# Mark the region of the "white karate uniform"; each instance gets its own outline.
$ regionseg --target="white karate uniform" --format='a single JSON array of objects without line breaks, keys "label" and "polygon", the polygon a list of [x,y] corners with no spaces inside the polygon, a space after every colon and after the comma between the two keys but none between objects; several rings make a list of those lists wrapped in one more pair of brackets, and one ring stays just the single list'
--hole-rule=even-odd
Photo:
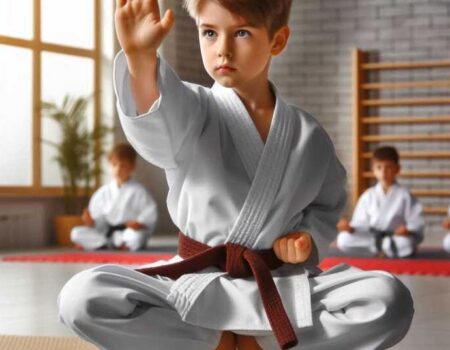
[{"label": "white karate uniform", "polygon": [[108,225],[126,224],[127,221],[134,220],[146,226],[138,231],[130,228],[114,231],[111,237],[112,243],[115,247],[119,247],[124,243],[130,250],[134,251],[144,247],[149,237],[154,231],[157,219],[157,209],[156,202],[147,190],[137,181],[130,179],[119,187],[116,181],[114,180],[98,189],[91,198],[88,209],[95,223],[95,227],[81,226],[75,227],[71,233],[71,241],[87,250],[92,250],[97,249],[109,243],[106,236],[108,229]]},{"label": "white karate uniform", "polygon": [[373,255],[377,253],[375,239],[375,235],[369,231],[372,229],[393,232],[401,225],[405,225],[412,234],[407,236],[400,236],[384,237],[381,244],[382,251],[389,257],[393,257],[394,253],[391,248],[391,239],[393,240],[397,248],[398,257],[407,257],[414,253],[417,246],[423,239],[423,233],[425,225],[423,215],[423,207],[411,193],[405,188],[396,183],[391,186],[387,193],[384,192],[382,185],[380,183],[368,189],[363,193],[358,201],[354,211],[350,225],[355,231],[351,233],[345,231],[338,234],[337,241],[337,247],[343,251],[352,254],[362,254]]},{"label": "white karate uniform", "polygon": [[[382,272],[366,272],[343,265],[314,277],[319,272],[315,265],[319,254],[326,252],[335,235],[335,225],[345,202],[345,171],[337,158],[329,137],[316,121],[304,111],[285,103],[276,90],[276,105],[268,138],[265,145],[241,101],[233,90],[216,84],[211,89],[180,81],[163,59],[159,61],[158,83],[161,95],[146,114],[137,115],[129,84],[129,76],[124,55],[120,52],[115,61],[115,86],[121,123],[129,141],[145,159],[165,169],[169,188],[167,203],[172,220],[188,237],[212,246],[230,242],[254,249],[272,249],[274,240],[292,231],[307,231],[313,236],[316,252],[307,264],[286,264],[271,272],[299,341],[295,349],[375,349],[397,343],[407,331],[413,314],[412,300],[408,290],[392,275]],[[59,306],[61,320],[82,337],[105,349],[215,349],[223,330],[231,330],[237,333],[255,335],[258,343],[265,349],[278,348],[253,277],[233,279],[215,267],[184,275],[175,281],[165,277],[147,276],[125,267],[106,265],[82,272],[69,281],[60,293]],[[176,256],[171,261],[178,261],[182,257]]]},{"label": "white karate uniform", "polygon": [[[448,233],[444,236],[443,243],[443,248],[446,252],[450,253],[450,232],[446,232]],[[448,217],[450,217],[450,205],[448,208]]]}]

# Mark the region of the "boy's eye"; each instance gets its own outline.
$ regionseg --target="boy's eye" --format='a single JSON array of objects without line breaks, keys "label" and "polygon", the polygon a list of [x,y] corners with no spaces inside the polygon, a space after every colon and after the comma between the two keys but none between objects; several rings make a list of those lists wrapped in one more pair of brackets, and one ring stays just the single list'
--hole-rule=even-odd
[{"label": "boy's eye", "polygon": [[237,37],[245,37],[250,36],[250,32],[246,30],[238,30],[235,35]]},{"label": "boy's eye", "polygon": [[207,29],[202,31],[202,36],[208,38],[212,38],[216,36],[216,34],[213,30]]}]

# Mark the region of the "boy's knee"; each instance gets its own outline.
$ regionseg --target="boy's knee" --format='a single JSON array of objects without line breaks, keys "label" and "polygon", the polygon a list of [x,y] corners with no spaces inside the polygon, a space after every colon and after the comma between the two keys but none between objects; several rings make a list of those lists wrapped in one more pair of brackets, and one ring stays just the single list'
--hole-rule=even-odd
[{"label": "boy's knee", "polygon": [[83,226],[77,226],[72,229],[70,234],[71,240],[72,242],[76,242],[77,243],[82,235],[82,234],[85,229]]},{"label": "boy's knee", "polygon": [[447,233],[444,238],[443,243],[443,247],[446,252],[450,253],[450,233]]},{"label": "boy's knee", "polygon": [[123,240],[124,242],[131,251],[137,251],[141,249],[145,248],[146,244],[147,236],[145,231],[143,230],[136,230],[129,228],[127,228],[123,233]]},{"label": "boy's knee", "polygon": [[380,324],[384,325],[385,329],[394,329],[401,333],[403,329],[405,334],[409,327],[414,313],[414,309],[413,300],[409,290],[407,288],[401,281],[394,276],[386,272],[374,272],[377,275],[375,285],[373,286],[377,298],[383,303],[385,310],[382,317],[381,316]]},{"label": "boy's knee", "polygon": [[79,329],[90,317],[88,310],[89,300],[92,299],[93,284],[97,274],[92,269],[81,272],[72,277],[63,287],[58,297],[58,308],[60,320],[69,327]]},{"label": "boy's knee", "polygon": [[350,247],[349,243],[351,242],[352,238],[352,234],[346,231],[343,231],[339,233],[336,240],[336,244],[339,250],[345,251],[349,249]]},{"label": "boy's knee", "polygon": [[[397,237],[385,237],[382,242],[382,249],[385,254],[389,257],[397,257],[402,258],[407,257],[413,254],[415,249],[415,244],[413,240],[407,237],[400,237],[402,236]],[[395,253],[392,248],[393,243],[395,247],[396,251]]]}]

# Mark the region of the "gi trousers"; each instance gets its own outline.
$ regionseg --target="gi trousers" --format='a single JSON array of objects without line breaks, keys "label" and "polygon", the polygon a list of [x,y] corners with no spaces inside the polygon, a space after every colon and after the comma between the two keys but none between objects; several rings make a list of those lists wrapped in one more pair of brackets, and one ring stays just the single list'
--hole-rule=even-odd
[{"label": "gi trousers", "polygon": [[[196,326],[183,322],[177,312],[166,299],[173,281],[168,278],[147,276],[127,267],[112,265],[104,265],[76,274],[63,288],[58,299],[60,319],[64,323],[82,338],[97,345],[100,349],[115,350],[174,350],[178,349],[193,350],[212,350],[217,346],[223,331]],[[387,272],[377,271],[365,271],[342,264],[309,279],[311,294],[313,326],[295,329],[299,343],[294,349],[313,350],[355,350],[386,349],[399,342],[406,334],[410,326],[414,312],[412,299],[409,291],[397,278]],[[246,331],[233,331],[239,334],[254,335],[259,345],[264,349],[279,349],[278,344],[271,331]]]}]

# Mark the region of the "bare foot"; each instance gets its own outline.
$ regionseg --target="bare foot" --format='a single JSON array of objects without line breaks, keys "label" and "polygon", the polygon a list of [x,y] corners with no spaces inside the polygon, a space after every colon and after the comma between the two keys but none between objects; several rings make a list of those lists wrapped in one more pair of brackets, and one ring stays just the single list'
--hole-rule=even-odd
[{"label": "bare foot", "polygon": [[219,343],[215,350],[235,350],[236,348],[236,335],[233,333],[229,331],[224,331],[221,338]]},{"label": "bare foot", "polygon": [[262,349],[257,343],[255,339],[256,338],[252,336],[238,335],[237,336],[237,349],[240,350],[262,350]]}]

